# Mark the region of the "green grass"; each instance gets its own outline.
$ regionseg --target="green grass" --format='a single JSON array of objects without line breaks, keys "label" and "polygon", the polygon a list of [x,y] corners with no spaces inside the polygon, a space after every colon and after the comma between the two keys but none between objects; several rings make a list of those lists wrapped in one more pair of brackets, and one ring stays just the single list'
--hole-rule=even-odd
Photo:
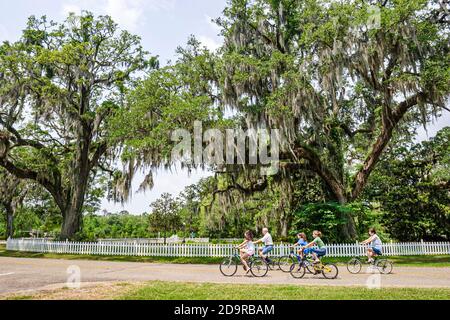
[{"label": "green grass", "polygon": [[177,283],[165,282],[152,282],[141,288],[136,289],[123,296],[119,297],[120,300],[450,300],[450,288],[446,289],[431,289],[399,288],[372,290],[354,287],[349,288],[343,287],[303,287],[291,285],[232,285],[210,284]]},{"label": "green grass", "polygon": [[[106,261],[129,262],[158,263],[189,264],[219,264],[223,258],[187,258],[181,257],[177,258],[163,257],[141,257],[119,256],[78,255],[58,254],[54,254],[32,253],[24,252],[6,251],[5,245],[0,245],[0,257],[31,258],[56,259],[75,260],[89,260]],[[450,255],[443,256],[411,256],[389,257],[389,260],[393,261],[395,265],[402,266],[429,267],[450,267]],[[325,262],[344,264],[350,259],[348,258],[324,258]]]}]

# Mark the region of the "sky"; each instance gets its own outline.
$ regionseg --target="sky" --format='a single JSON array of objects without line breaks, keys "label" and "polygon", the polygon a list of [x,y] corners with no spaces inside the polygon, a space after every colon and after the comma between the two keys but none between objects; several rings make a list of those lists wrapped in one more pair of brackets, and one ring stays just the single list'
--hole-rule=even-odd
[{"label": "sky", "polygon": [[[49,20],[62,21],[70,11],[78,13],[82,10],[87,10],[99,15],[109,15],[124,29],[141,36],[143,47],[154,55],[158,55],[162,64],[174,58],[175,51],[178,46],[185,44],[190,35],[194,35],[206,46],[211,49],[219,48],[222,39],[218,36],[219,31],[217,27],[210,19],[220,17],[227,0],[60,0],[16,0],[14,1],[0,1],[0,42],[7,40],[14,41],[19,38],[29,16],[33,15],[38,16],[46,15]],[[139,214],[150,211],[150,203],[159,198],[161,194],[167,192],[177,196],[187,185],[194,184],[204,177],[211,176],[211,172],[195,171],[190,174],[178,168],[172,172],[160,171],[155,173],[155,186],[153,190],[134,195],[130,202],[123,206],[103,200],[101,208],[110,212],[115,212],[126,210],[134,214]],[[450,125],[450,112],[446,114],[428,128],[428,133],[423,129],[419,129],[418,142],[434,136],[441,128]],[[143,175],[138,175],[133,185],[136,191],[143,179]]]}]

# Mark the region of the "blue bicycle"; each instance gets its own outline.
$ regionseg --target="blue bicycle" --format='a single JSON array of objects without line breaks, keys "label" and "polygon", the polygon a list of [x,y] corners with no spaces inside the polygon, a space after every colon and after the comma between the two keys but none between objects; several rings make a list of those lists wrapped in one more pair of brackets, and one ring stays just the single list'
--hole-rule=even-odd
[{"label": "blue bicycle", "polygon": [[[279,269],[285,273],[290,273],[291,269],[294,264],[300,264],[301,260],[301,256],[293,251],[291,251],[289,255],[280,257],[278,260],[278,265]],[[312,274],[315,272],[313,264],[309,261],[305,259],[304,267],[305,267],[308,272]]]}]

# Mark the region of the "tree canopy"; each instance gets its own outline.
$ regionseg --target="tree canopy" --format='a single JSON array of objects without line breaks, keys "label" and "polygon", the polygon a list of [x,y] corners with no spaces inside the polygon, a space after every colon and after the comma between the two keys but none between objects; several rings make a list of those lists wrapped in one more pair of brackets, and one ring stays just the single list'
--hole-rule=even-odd
[{"label": "tree canopy", "polygon": [[[243,195],[263,191],[271,184],[283,189],[287,203],[291,201],[295,188],[292,176],[311,172],[323,182],[332,200],[344,205],[359,199],[369,179],[390,143],[405,137],[411,138],[419,125],[425,126],[446,109],[450,91],[448,14],[444,7],[431,0],[346,1],[242,0],[231,0],[224,12],[224,16],[217,19],[225,42],[217,53],[212,53],[191,42],[186,50],[179,50],[180,57],[167,78],[180,78],[179,90],[174,91],[160,85],[154,92],[138,90],[148,99],[159,98],[162,92],[175,96],[176,110],[192,100],[192,96],[185,97],[185,92],[195,92],[195,97],[209,106],[215,107],[223,115],[226,108],[234,110],[234,117],[225,123],[242,129],[267,127],[281,129],[284,137],[281,153],[281,171],[271,182],[248,165],[243,168],[233,166],[222,172],[229,177],[219,191],[237,190]],[[137,154],[149,154],[146,149],[152,146],[152,140],[140,140],[144,144],[135,145],[132,140],[124,143]],[[356,238],[356,227],[352,217],[348,215],[346,225],[342,227],[342,238]],[[143,115],[142,104],[130,104],[129,115]],[[132,131],[127,134],[137,137],[139,132],[128,122]],[[224,121],[211,124],[223,130]],[[143,85],[154,83],[151,76]],[[181,71],[190,77],[177,77]],[[156,130],[156,137],[161,137],[161,131]]]},{"label": "tree canopy", "polygon": [[61,238],[73,238],[80,228],[83,208],[88,190],[102,172],[109,172],[115,149],[109,142],[108,124],[112,115],[123,107],[124,98],[137,71],[146,69],[149,64],[147,54],[141,46],[139,37],[120,30],[110,17],[96,17],[85,11],[81,16],[72,15],[62,24],[49,21],[45,17],[39,18],[31,17],[20,40],[13,43],[5,42],[0,48],[0,165],[17,178],[35,181],[41,185],[51,194],[63,217]]}]

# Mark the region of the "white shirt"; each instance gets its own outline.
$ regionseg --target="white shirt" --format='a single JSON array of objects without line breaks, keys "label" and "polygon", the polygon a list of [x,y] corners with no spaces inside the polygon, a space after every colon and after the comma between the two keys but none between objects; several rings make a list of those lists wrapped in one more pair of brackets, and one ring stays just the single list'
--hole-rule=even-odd
[{"label": "white shirt", "polygon": [[253,242],[251,241],[250,240],[247,244],[247,250],[250,252],[254,253],[255,251],[255,246]]},{"label": "white shirt", "polygon": [[270,233],[268,233],[261,239],[262,241],[265,245],[266,246],[273,246],[273,241],[272,237]]},{"label": "white shirt", "polygon": [[380,250],[382,249],[382,244],[381,240],[378,236],[378,235],[375,234],[372,238],[371,245],[373,247]]}]

